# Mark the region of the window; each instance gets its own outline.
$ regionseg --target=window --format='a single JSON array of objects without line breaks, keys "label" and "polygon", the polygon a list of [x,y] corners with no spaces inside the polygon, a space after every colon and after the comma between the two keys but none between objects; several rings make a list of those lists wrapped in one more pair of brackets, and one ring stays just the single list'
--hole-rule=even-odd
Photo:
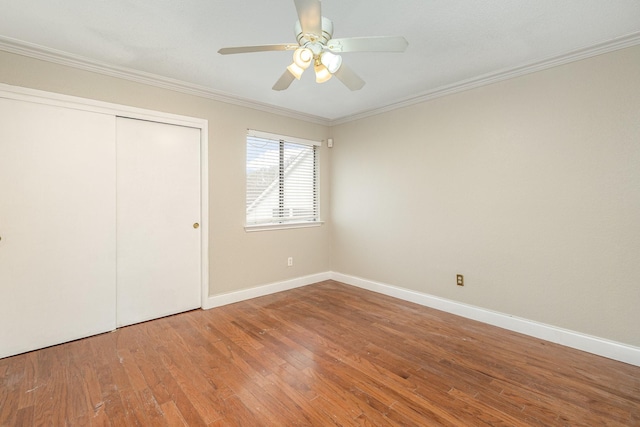
[{"label": "window", "polygon": [[263,225],[269,228],[273,226],[311,225],[319,222],[318,195],[318,150],[319,142],[249,130],[246,142],[246,228],[258,228]]}]

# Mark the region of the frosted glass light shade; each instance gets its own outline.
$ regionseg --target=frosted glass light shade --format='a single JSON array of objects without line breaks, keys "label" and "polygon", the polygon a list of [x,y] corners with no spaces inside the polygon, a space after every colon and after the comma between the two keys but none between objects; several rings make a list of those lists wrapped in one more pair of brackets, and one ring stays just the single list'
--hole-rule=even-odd
[{"label": "frosted glass light shade", "polygon": [[310,49],[306,48],[299,48],[294,51],[293,58],[293,63],[287,67],[290,72],[296,79],[300,80],[302,73],[311,65],[313,58],[313,53]]},{"label": "frosted glass light shade", "polygon": [[342,59],[341,56],[332,53],[328,51],[321,53],[320,61],[327,69],[331,74],[335,73],[340,67],[342,63]]},{"label": "frosted glass light shade", "polygon": [[297,79],[300,80],[301,76],[304,71],[304,68],[299,67],[295,62],[290,65],[287,68],[292,75]]},{"label": "frosted glass light shade", "polygon": [[326,66],[321,63],[317,62],[314,67],[314,68],[316,75],[316,82],[319,83],[323,83],[329,80],[332,76],[332,75],[329,71]]},{"label": "frosted glass light shade", "polygon": [[294,51],[293,58],[293,62],[297,65],[304,70],[309,67],[313,59],[313,53],[310,49],[306,48],[299,48]]}]

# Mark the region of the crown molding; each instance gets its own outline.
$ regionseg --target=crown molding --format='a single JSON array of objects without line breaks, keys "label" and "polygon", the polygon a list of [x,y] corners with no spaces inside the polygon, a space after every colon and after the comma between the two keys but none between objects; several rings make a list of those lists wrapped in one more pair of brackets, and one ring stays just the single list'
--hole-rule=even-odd
[{"label": "crown molding", "polygon": [[148,85],[223,102],[322,125],[329,127],[358,120],[402,108],[425,102],[438,98],[529,74],[573,62],[633,46],[640,44],[640,32],[635,32],[612,40],[578,49],[565,54],[549,57],[520,66],[506,69],[439,87],[416,96],[409,97],[383,107],[364,111],[333,120],[303,113],[217,91],[201,86],[149,73],[112,65],[80,56],[34,44],[0,36],[0,49],[12,53],[75,68],[136,82]]},{"label": "crown molding", "polygon": [[581,48],[565,54],[549,57],[520,66],[505,69],[437,88],[419,95],[407,98],[380,108],[363,111],[359,113],[330,121],[330,126],[337,125],[358,120],[402,108],[429,101],[438,98],[525,75],[611,52],[640,44],[640,32],[635,32],[609,41]]},{"label": "crown molding", "polygon": [[331,123],[328,119],[283,108],[212,90],[206,87],[154,74],[123,67],[116,66],[77,55],[6,37],[0,35],[0,50],[15,54],[79,69],[174,91],[248,108],[327,126]]}]

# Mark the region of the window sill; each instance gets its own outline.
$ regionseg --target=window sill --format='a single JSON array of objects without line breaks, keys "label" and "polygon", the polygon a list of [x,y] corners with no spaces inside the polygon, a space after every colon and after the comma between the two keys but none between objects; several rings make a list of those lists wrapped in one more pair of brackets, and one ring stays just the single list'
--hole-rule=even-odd
[{"label": "window sill", "polygon": [[299,222],[276,224],[250,225],[245,225],[245,232],[252,232],[265,231],[276,230],[289,229],[302,228],[319,227],[325,223],[322,221],[316,221],[312,222]]}]

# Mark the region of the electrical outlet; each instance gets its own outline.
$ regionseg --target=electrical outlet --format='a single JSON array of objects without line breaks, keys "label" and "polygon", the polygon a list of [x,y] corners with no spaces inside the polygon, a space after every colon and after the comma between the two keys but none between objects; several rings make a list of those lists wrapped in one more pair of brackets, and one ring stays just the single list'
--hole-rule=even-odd
[{"label": "electrical outlet", "polygon": [[464,286],[464,279],[463,275],[459,274],[457,275],[456,276],[456,282],[458,286]]},{"label": "electrical outlet", "polygon": [[292,267],[293,265],[293,257],[288,257],[287,261],[287,265],[288,267]]}]

